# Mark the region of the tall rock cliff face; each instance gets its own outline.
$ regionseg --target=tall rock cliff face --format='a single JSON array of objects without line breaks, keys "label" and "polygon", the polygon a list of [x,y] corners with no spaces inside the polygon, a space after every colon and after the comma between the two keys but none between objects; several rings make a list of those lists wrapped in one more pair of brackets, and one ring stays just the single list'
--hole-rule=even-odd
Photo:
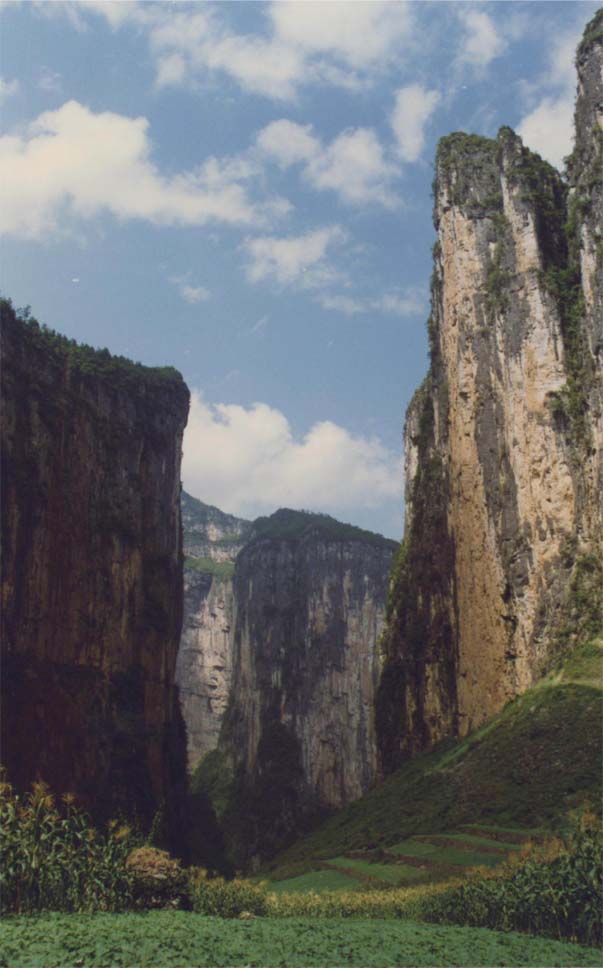
[{"label": "tall rock cliff face", "polygon": [[597,14],[578,53],[577,135],[569,188],[555,170],[525,148],[511,130],[502,128],[496,141],[457,133],[442,140],[437,153],[434,216],[437,233],[429,326],[432,367],[409,407],[405,429],[407,515],[404,542],[395,567],[385,640],[386,662],[376,706],[382,768],[393,769],[401,759],[447,735],[464,735],[536,681],[556,650],[572,641],[565,620],[582,620],[572,609],[572,595],[594,587],[600,576],[601,522],[601,364],[602,360],[601,177],[601,17]]},{"label": "tall rock cliff face", "polygon": [[600,10],[587,27],[577,52],[578,90],[575,117],[576,135],[575,148],[568,165],[569,186],[569,204],[568,235],[571,266],[574,272],[574,283],[581,293],[584,302],[578,306],[584,320],[584,339],[588,351],[582,350],[584,362],[575,379],[581,383],[586,402],[590,435],[583,470],[585,532],[603,535],[603,390],[603,10]]},{"label": "tall rock cliff face", "polygon": [[184,777],[184,736],[175,699],[174,670],[182,616],[182,565],[180,508],[180,464],[182,436],[188,413],[188,391],[177,371],[149,369],[76,344],[33,323],[18,320],[9,303],[2,302],[2,711],[3,765],[21,788],[40,776],[59,791],[76,791],[99,816],[118,812],[147,821],[163,800],[169,813]]},{"label": "tall rock cliff face", "polygon": [[231,697],[218,748],[234,775],[234,787],[224,829],[233,837],[237,862],[248,861],[254,854],[268,856],[318,811],[338,807],[364,793],[374,780],[377,763],[373,708],[380,663],[377,646],[384,619],[389,573],[396,543],[323,516],[283,510],[255,523],[253,537],[237,557],[233,582],[235,606]]},{"label": "tall rock cliff face", "polygon": [[229,698],[232,673],[233,636],[232,632],[234,604],[232,580],[235,560],[251,530],[251,523],[222,512],[217,508],[206,505],[183,492],[181,501],[185,556],[184,577],[184,618],[176,668],[176,676],[182,713],[187,733],[188,768],[192,773],[202,758],[217,746],[220,729]]}]

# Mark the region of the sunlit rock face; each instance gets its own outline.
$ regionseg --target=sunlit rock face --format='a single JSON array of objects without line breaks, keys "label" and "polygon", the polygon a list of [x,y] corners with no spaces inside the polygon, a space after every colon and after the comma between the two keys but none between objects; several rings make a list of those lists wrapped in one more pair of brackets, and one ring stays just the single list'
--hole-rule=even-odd
[{"label": "sunlit rock face", "polygon": [[235,561],[250,531],[251,523],[224,513],[182,492],[182,515],[185,557],[184,574],[184,617],[176,670],[181,708],[187,735],[188,768],[192,772],[206,753],[216,748],[222,722],[229,698],[232,673],[233,613],[234,606],[232,580]]},{"label": "sunlit rock face", "polygon": [[20,788],[41,777],[59,791],[75,791],[99,815],[124,815],[149,820],[162,802],[168,815],[176,802],[184,777],[184,736],[175,699],[174,670],[182,616],[182,563],[180,509],[180,465],[182,436],[188,413],[189,393],[178,372],[150,369],[86,349],[17,319],[10,304],[2,303],[2,587],[2,758],[11,778]]},{"label": "sunlit rock face", "polygon": [[[256,526],[251,539],[238,556],[233,579],[233,648],[231,697],[218,745],[238,784],[240,808],[234,808],[248,855],[265,852],[282,843],[317,811],[340,806],[360,796],[374,781],[377,767],[374,700],[380,665],[378,641],[384,623],[389,573],[397,543],[323,517],[283,510]],[[270,802],[280,804],[272,822],[268,822],[264,807]]]},{"label": "sunlit rock face", "polygon": [[526,149],[511,129],[502,128],[496,141],[457,133],[441,140],[436,161],[434,220],[437,231],[429,328],[432,367],[410,405],[405,425],[406,503],[405,542],[396,565],[388,627],[384,637],[385,665],[376,704],[381,767],[390,771],[405,757],[445,736],[467,734],[535,682],[559,646],[558,631],[566,616],[580,563],[601,557],[601,379],[603,300],[601,257],[602,194],[601,177],[602,44],[601,17],[597,15],[578,53],[577,145],[570,166],[570,188],[554,169]]}]

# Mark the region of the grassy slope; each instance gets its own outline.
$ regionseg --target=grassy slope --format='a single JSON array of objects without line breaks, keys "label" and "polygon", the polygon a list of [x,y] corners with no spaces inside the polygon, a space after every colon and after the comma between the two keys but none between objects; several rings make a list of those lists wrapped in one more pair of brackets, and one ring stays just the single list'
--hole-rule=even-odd
[{"label": "grassy slope", "polygon": [[487,725],[461,742],[442,744],[431,752],[418,756],[361,799],[353,803],[273,860],[269,873],[271,879],[290,877],[316,867],[318,863],[349,852],[391,846],[416,834],[444,833],[474,822],[524,828],[553,827],[568,810],[586,804],[597,810],[601,802],[603,638],[575,650],[563,668],[552,673],[534,688],[511,703]]},{"label": "grassy slope", "polygon": [[4,918],[0,943],[0,965],[15,968],[39,968],[50,965],[83,968],[98,966],[191,966],[301,966],[363,965],[380,966],[433,966],[538,966],[575,966],[600,964],[600,953],[595,949],[512,933],[501,933],[478,928],[452,927],[403,921],[375,921],[368,919],[325,920],[303,919],[233,921],[182,912],[159,911],[143,914],[45,915],[34,918]]}]

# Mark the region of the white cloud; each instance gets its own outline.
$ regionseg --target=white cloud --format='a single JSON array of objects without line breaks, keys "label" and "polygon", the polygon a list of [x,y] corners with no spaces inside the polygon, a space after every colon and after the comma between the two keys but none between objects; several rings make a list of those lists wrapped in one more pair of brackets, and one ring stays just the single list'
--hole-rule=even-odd
[{"label": "white cloud", "polygon": [[159,13],[148,31],[151,49],[157,59],[157,85],[193,83],[209,71],[219,71],[227,74],[244,89],[278,99],[291,99],[295,94],[295,86],[302,78],[304,71],[303,55],[295,49],[272,38],[267,38],[260,35],[241,35],[231,32],[221,20],[216,11],[209,8],[197,9],[191,11]]},{"label": "white cloud", "polygon": [[96,114],[72,99],[57,110],[43,113],[22,133],[0,137],[0,231],[32,237],[39,237],[57,228],[62,216],[93,217],[104,211],[125,219],[143,219],[159,224],[200,225],[212,220],[228,223],[258,224],[268,212],[272,216],[286,209],[287,203],[271,199],[262,207],[251,203],[245,182],[258,172],[244,159],[207,159],[196,169],[167,177],[161,174],[151,159],[152,146],[148,134],[149,122],[144,118],[131,118],[109,112]]},{"label": "white cloud", "polygon": [[285,237],[262,237],[246,240],[244,248],[249,258],[247,269],[248,280],[255,283],[271,279],[282,285],[299,284],[306,288],[313,288],[334,277],[334,272],[326,260],[327,252],[330,247],[345,240],[346,234],[338,225],[325,227],[299,236]]},{"label": "white cloud", "polygon": [[0,104],[6,99],[16,94],[19,89],[19,82],[15,79],[7,82],[4,78],[0,77]]},{"label": "white cloud", "polygon": [[210,299],[211,295],[210,291],[206,288],[202,286],[194,286],[189,283],[186,276],[174,276],[169,279],[177,288],[182,299],[190,304],[195,304]]},{"label": "white cloud", "polygon": [[[118,28],[128,22],[144,23],[149,21],[148,12],[144,9],[147,5],[139,3],[134,0],[80,0],[79,9],[88,12],[93,12],[104,17],[113,29]],[[73,8],[73,2],[68,5]],[[43,0],[47,4],[49,0]]]},{"label": "white cloud", "polygon": [[424,128],[440,100],[440,93],[434,90],[428,90],[419,84],[412,84],[398,90],[395,97],[395,104],[391,117],[391,126],[397,142],[399,155],[404,161],[413,162],[419,158],[424,144]]},{"label": "white cloud", "polygon": [[383,149],[375,133],[371,129],[359,128],[343,132],[318,156],[310,160],[304,174],[308,181],[316,188],[334,190],[342,200],[354,204],[374,202],[389,208],[395,207],[399,203],[388,183],[398,174],[396,167],[386,161]]},{"label": "white cloud", "polygon": [[573,142],[573,127],[574,95],[566,93],[556,98],[547,96],[541,100],[537,107],[523,118],[517,128],[518,133],[526,145],[559,169],[563,168],[563,159],[571,153]]},{"label": "white cloud", "polygon": [[344,2],[280,2],[276,1],[271,4],[270,12],[276,36],[282,41],[301,48],[309,53],[331,54],[357,69],[366,67],[384,59],[399,51],[400,44],[410,32],[412,24],[410,7],[405,2]]},{"label": "white cloud", "polygon": [[376,314],[393,315],[402,317],[422,314],[426,308],[426,300],[423,292],[415,288],[410,288],[403,291],[397,290],[386,292],[377,297],[355,297],[344,294],[322,294],[317,298],[323,308],[344,313],[345,315]]},{"label": "white cloud", "polygon": [[548,61],[546,69],[536,84],[526,90],[533,105],[520,121],[516,129],[527,146],[558,168],[563,168],[563,159],[572,152],[573,144],[573,120],[576,77],[574,63],[575,51],[581,37],[583,24],[579,28],[555,36],[548,49]]},{"label": "white cloud", "polygon": [[316,190],[334,190],[341,200],[349,204],[377,203],[389,208],[395,207],[399,202],[392,189],[391,182],[399,173],[397,167],[388,161],[381,143],[372,129],[362,128],[345,130],[326,147],[313,133],[311,125],[304,126],[282,119],[271,123],[259,132],[256,143],[260,151],[284,168],[297,164],[302,165],[302,177]]},{"label": "white cloud", "polygon": [[192,393],[190,413],[183,444],[183,482],[186,490],[230,512],[252,516],[286,505],[335,512],[375,507],[386,500],[399,498],[402,490],[402,462],[377,439],[353,435],[344,428],[330,421],[317,422],[302,438],[296,440],[285,414],[263,403],[257,403],[248,408],[230,404],[209,405],[197,391]]},{"label": "white cloud", "polygon": [[312,133],[312,125],[303,126],[285,119],[280,119],[269,124],[259,132],[256,140],[258,146],[262,152],[275,160],[281,167],[286,168],[297,163],[308,162],[319,155],[322,150],[321,142]]},{"label": "white cloud", "polygon": [[131,23],[146,30],[156,65],[156,82],[159,87],[185,84],[193,87],[210,72],[225,73],[245,90],[280,100],[294,100],[301,86],[316,83],[331,84],[353,89],[367,82],[369,72],[379,70],[400,54],[404,42],[412,36],[411,7],[404,2],[333,2],[321,3],[274,2],[268,7],[264,31],[244,34],[234,32],[227,24],[227,14],[217,7],[195,5],[188,9],[177,8],[176,4],[111,2],[104,0],[89,0],[79,4],[45,4],[68,17],[73,25],[82,30],[83,13],[103,16],[114,30]]},{"label": "white cloud", "polygon": [[464,34],[461,48],[457,57],[457,65],[466,66],[479,70],[485,69],[491,61],[502,54],[506,47],[506,40],[489,15],[486,11],[475,9],[460,9],[458,15],[464,27]]}]

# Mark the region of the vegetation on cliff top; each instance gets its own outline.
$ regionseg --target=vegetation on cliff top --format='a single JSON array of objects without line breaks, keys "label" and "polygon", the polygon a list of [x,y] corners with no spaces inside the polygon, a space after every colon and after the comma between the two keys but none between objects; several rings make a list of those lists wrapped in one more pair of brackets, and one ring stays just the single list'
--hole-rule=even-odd
[{"label": "vegetation on cliff top", "polygon": [[383,536],[337,520],[329,515],[305,511],[299,511],[283,508],[269,516],[257,518],[253,525],[252,540],[269,539],[298,540],[312,534],[322,539],[341,542],[356,541],[396,549],[399,543]]},{"label": "vegetation on cliff top", "polygon": [[217,561],[208,557],[198,557],[189,555],[185,557],[184,565],[186,569],[215,577],[222,580],[230,578],[234,573],[235,566],[234,562],[228,561]]},{"label": "vegetation on cliff top", "polygon": [[592,47],[595,43],[603,43],[603,8],[596,12],[585,28],[582,39],[577,49],[576,58],[576,62],[581,61],[589,52]]},{"label": "vegetation on cliff top", "polygon": [[2,326],[18,326],[31,351],[40,351],[60,365],[66,365],[82,374],[110,379],[114,385],[133,389],[142,386],[148,389],[160,387],[172,387],[189,395],[180,372],[172,367],[149,367],[121,356],[114,356],[106,349],[97,349],[69,338],[42,324],[31,313],[29,307],[15,310],[10,299],[0,297],[0,319]]}]

